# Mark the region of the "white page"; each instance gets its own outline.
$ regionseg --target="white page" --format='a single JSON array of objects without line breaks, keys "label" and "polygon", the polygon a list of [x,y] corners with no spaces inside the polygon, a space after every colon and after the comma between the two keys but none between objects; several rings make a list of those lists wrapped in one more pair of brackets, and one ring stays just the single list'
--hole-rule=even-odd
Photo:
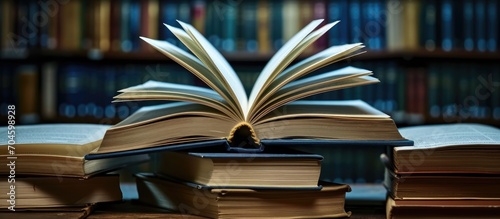
[{"label": "white page", "polygon": [[233,111],[237,112],[239,117],[243,118],[243,114],[238,109],[237,103],[231,96],[230,92],[228,89],[227,83],[222,83],[226,80],[221,80],[222,76],[217,77],[217,74],[213,74],[199,59],[186,52],[175,46],[165,41],[154,40],[143,37],[140,38],[145,41],[159,51],[165,55],[178,63],[187,69],[207,84],[211,88],[221,95],[231,107]]},{"label": "white page", "polygon": [[379,82],[379,80],[375,78],[368,76],[362,76],[360,77],[350,77],[345,79],[339,80],[333,80],[322,83],[318,85],[314,84],[306,84],[303,86],[300,85],[291,87],[291,89],[281,91],[276,93],[276,97],[265,103],[260,111],[253,116],[251,121],[257,121],[263,116],[267,114],[273,110],[287,103],[307,97],[313,95],[330,91],[344,89],[364,85],[371,84]]},{"label": "white page", "polygon": [[254,103],[258,97],[261,93],[264,86],[269,77],[273,74],[273,72],[277,71],[279,66],[286,67],[282,65],[286,61],[292,61],[287,59],[287,58],[291,51],[305,38],[324,20],[322,19],[318,20],[315,20],[310,23],[300,31],[296,34],[280,48],[272,58],[268,62],[260,74],[255,83],[252,89],[248,102],[249,108],[253,107]]},{"label": "white page", "polygon": [[226,114],[237,121],[240,121],[238,114],[229,105],[218,93],[210,89],[196,86],[163,82],[153,81],[149,81],[143,84],[120,90],[119,92],[124,92],[114,97],[116,99],[114,102],[145,100],[160,100],[183,101],[199,103],[216,109]]},{"label": "white page", "polygon": [[289,118],[302,117],[348,117],[380,119],[390,118],[388,115],[378,110],[361,100],[329,100],[323,101],[301,100],[286,104],[274,110],[258,122],[259,124],[271,121]]},{"label": "white page", "polygon": [[359,43],[355,44],[350,44],[339,46],[335,46],[331,47],[304,60],[288,68],[284,71],[278,75],[274,81],[270,83],[269,87],[265,91],[264,96],[260,98],[258,102],[254,103],[253,110],[250,114],[252,114],[257,111],[259,111],[259,108],[270,98],[272,98],[275,93],[284,86],[294,80],[308,74],[309,73],[314,70],[332,62],[334,60],[341,59],[348,56],[354,52],[364,47]]},{"label": "white page", "polygon": [[201,51],[205,53],[205,56],[209,58],[208,61],[215,66],[215,70],[220,74],[227,80],[230,90],[234,93],[240,107],[239,109],[243,112],[244,118],[246,118],[247,107],[248,103],[248,98],[245,91],[244,87],[241,81],[233,69],[219,51],[216,50],[204,36],[195,29],[192,25],[184,23],[185,22],[178,21],[180,24],[195,43],[197,44]]},{"label": "white page", "polygon": [[428,125],[400,128],[399,130],[402,136],[410,140],[414,140],[414,146],[396,147],[395,150],[410,150],[417,149],[434,148],[446,146],[461,145],[500,145],[500,130],[496,128],[479,124],[449,124],[447,125]]},{"label": "white page", "polygon": [[[67,144],[82,145],[102,139],[107,129],[112,127],[108,125],[86,124],[42,124],[40,125],[19,125],[15,126],[15,142],[14,146],[18,144]],[[0,145],[8,145],[7,131],[8,131],[7,127],[0,127],[1,140]]]}]

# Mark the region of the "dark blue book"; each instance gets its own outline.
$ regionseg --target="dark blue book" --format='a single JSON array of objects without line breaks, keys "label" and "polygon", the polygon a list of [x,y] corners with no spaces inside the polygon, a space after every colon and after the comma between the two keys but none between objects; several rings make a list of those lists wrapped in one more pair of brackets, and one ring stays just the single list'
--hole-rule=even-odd
[{"label": "dark blue book", "polygon": [[463,5],[463,38],[463,48],[467,51],[473,51],[474,49],[475,42],[474,37],[474,28],[476,24],[475,20],[474,19],[474,1],[472,0],[464,0]]},{"label": "dark blue book", "polygon": [[330,46],[347,44],[350,40],[349,39],[349,30],[350,32],[349,19],[350,19],[349,15],[348,0],[335,0],[328,3],[328,18],[329,22],[341,21],[335,25],[329,33],[329,44]]},{"label": "dark blue book", "polygon": [[497,14],[499,11],[499,6],[498,2],[494,0],[490,0],[489,2],[488,0],[487,13],[487,47],[488,51],[493,52],[497,51],[498,49],[498,43],[497,43],[499,35],[498,34],[499,29],[498,26],[500,24],[498,20],[498,16]]},{"label": "dark blue book", "polygon": [[487,13],[486,8],[487,4],[486,0],[476,0],[475,3],[474,7],[475,13],[475,39],[477,46],[477,50],[481,52],[485,52],[487,49],[486,29],[487,25],[487,18],[486,20]]},{"label": "dark blue book", "polygon": [[422,0],[421,6],[420,21],[420,25],[419,29],[424,31],[420,31],[420,45],[429,51],[433,51],[436,47],[437,43],[437,22],[439,21],[438,14],[438,2],[434,0]]},{"label": "dark blue book", "polygon": [[124,0],[120,2],[120,15],[120,46],[121,50],[125,52],[130,52],[132,49],[132,45],[130,33],[131,13],[131,6],[130,1],[132,0]]},{"label": "dark blue book", "polygon": [[454,22],[453,5],[452,0],[442,0],[441,3],[441,48],[445,51],[450,51],[453,49],[454,39]]},{"label": "dark blue book", "polygon": [[141,13],[140,2],[141,1],[135,0],[131,0],[130,3],[129,22],[129,26],[128,31],[129,29],[129,34],[128,40],[129,38],[131,47],[131,51],[135,51],[139,49],[140,45],[139,40],[141,39],[137,36],[140,36],[140,32],[141,16],[140,11]]},{"label": "dark blue book", "polygon": [[222,51],[228,52],[232,52],[236,51],[236,44],[237,18],[237,14],[238,12],[236,3],[227,3],[229,4],[224,4],[222,8],[223,17],[222,28],[222,43],[221,47]]},{"label": "dark blue book", "polygon": [[282,11],[283,5],[283,0],[274,0],[269,2],[271,10],[270,22],[271,28],[270,32],[271,36],[272,47],[274,51],[276,51],[280,49],[283,45],[283,25],[287,25],[283,23],[283,9]]},{"label": "dark blue book", "polygon": [[383,48],[383,40],[382,35],[385,31],[384,26],[386,25],[382,23],[379,16],[381,15],[382,6],[382,2],[375,0],[365,0],[367,1],[362,1],[361,6],[362,28],[362,32],[365,38],[365,44],[368,49],[375,50],[379,50]]},{"label": "dark blue book", "polygon": [[366,43],[364,39],[362,22],[361,5],[359,0],[352,0],[354,1],[349,1],[349,16],[350,20],[349,24],[350,34],[350,39],[349,43],[361,42]]},{"label": "dark blue book", "polygon": [[169,42],[176,46],[177,42],[177,39],[172,32],[167,29],[163,24],[167,24],[173,26],[178,26],[176,19],[178,19],[177,3],[172,2],[174,1],[167,0],[169,1],[164,0],[159,4],[161,4],[160,17],[160,29],[159,27],[160,33],[160,38]]},{"label": "dark blue book", "polygon": [[241,3],[240,12],[240,23],[239,27],[241,35],[240,40],[243,45],[243,51],[248,52],[255,52],[258,50],[257,37],[257,33],[258,29],[257,24],[257,1],[245,1]]}]

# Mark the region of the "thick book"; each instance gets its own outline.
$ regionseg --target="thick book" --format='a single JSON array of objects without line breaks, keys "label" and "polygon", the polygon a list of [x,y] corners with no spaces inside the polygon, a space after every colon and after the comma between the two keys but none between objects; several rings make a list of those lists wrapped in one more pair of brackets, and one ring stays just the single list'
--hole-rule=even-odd
[{"label": "thick book", "polygon": [[439,200],[462,199],[472,199],[477,200],[481,199],[485,200],[492,199],[500,200],[500,191],[497,189],[500,184],[500,176],[496,175],[483,175],[465,174],[455,175],[433,174],[420,174],[398,175],[391,171],[386,169],[384,181],[384,185],[389,192],[389,195],[396,200],[418,200],[422,199]]},{"label": "thick book", "polygon": [[221,188],[267,188],[271,187],[282,188],[298,188],[296,187],[317,189],[320,173],[322,156],[314,154],[282,153],[270,153],[266,152],[258,153],[224,153],[202,152],[163,152],[159,156],[156,172],[179,179],[200,184],[207,186]]},{"label": "thick book", "polygon": [[121,201],[122,197],[119,182],[119,175],[115,174],[101,175],[84,180],[76,178],[72,178],[52,176],[28,176],[24,177],[20,176],[15,177],[13,183],[6,180],[0,181],[0,188],[7,194],[6,199],[0,203],[0,208],[5,209],[19,211],[43,211],[63,211],[76,210],[89,205],[97,203]]},{"label": "thick book", "polygon": [[96,174],[113,170],[132,164],[149,160],[148,154],[139,154],[130,156],[125,159],[116,157],[94,160],[86,160],[85,156],[99,148],[106,130],[111,126],[107,125],[86,124],[40,124],[36,125],[12,125],[0,128],[1,139],[0,147],[4,149],[0,151],[0,159],[5,160],[7,165],[0,165],[0,173],[8,175],[13,168],[17,174],[26,175],[30,174],[35,175],[42,175],[75,177],[86,178]]},{"label": "thick book", "polygon": [[395,200],[391,198],[388,198],[386,206],[386,219],[415,219],[424,218],[447,219],[487,218],[497,218],[500,213],[500,200],[428,200],[424,199],[418,200]]},{"label": "thick book", "polygon": [[444,124],[442,125],[426,125],[411,127],[400,128],[399,130],[404,137],[414,141],[414,146],[393,147],[389,153],[390,166],[396,174],[413,174],[417,173],[424,174],[500,174],[500,160],[498,156],[500,152],[500,129],[492,126],[481,124]]},{"label": "thick book", "polygon": [[243,84],[225,58],[192,25],[178,21],[182,28],[165,25],[192,53],[188,53],[168,42],[145,38],[141,38],[159,51],[191,72],[210,88],[188,85],[153,81],[121,90],[115,98],[116,102],[151,100],[177,102],[144,107],[108,130],[100,147],[95,153],[107,153],[186,143],[225,139],[232,145],[259,145],[262,139],[295,139],[358,140],[364,141],[381,140],[402,141],[408,143],[399,133],[394,122],[389,116],[360,100],[332,101],[316,101],[298,100],[315,94],[352,87],[377,83],[378,79],[371,76],[372,71],[353,67],[347,67],[337,70],[324,72],[310,77],[304,77],[309,73],[328,65],[362,53],[363,44],[359,43],[333,46],[289,66],[305,49],[317,40],[339,21],[330,23],[318,28],[323,20],[314,20],[297,33],[274,55],[263,69],[257,79],[250,94],[246,94]]},{"label": "thick book", "polygon": [[350,192],[350,186],[342,184],[324,184],[320,190],[281,189],[277,190],[269,189],[258,190],[254,189],[227,189],[207,188],[197,184],[174,181],[169,180],[149,174],[137,174],[136,178],[139,197],[139,201],[152,205],[176,211],[187,215],[192,214],[212,218],[240,218],[244,217],[265,218],[269,218],[271,214],[273,218],[340,218],[349,217],[351,213],[345,211],[344,206],[346,192]]}]

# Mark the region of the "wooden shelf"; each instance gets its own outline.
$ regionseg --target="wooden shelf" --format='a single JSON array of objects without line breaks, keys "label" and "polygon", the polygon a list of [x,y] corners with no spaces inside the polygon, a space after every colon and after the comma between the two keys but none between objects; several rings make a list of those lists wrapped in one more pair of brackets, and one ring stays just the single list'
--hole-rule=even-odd
[{"label": "wooden shelf", "polygon": [[[104,52],[96,50],[63,51],[61,50],[11,50],[0,52],[0,60],[21,60],[44,61],[57,61],[61,60],[82,61],[111,61],[134,62],[172,62],[167,57],[160,53],[155,51],[148,51],[130,52],[130,53],[115,51]],[[452,60],[489,61],[500,60],[500,52],[471,52],[460,50],[456,50],[448,52],[442,50],[430,51],[421,49],[419,50],[406,50],[384,51],[369,51],[348,60],[355,61],[384,60],[405,60],[410,61],[416,59],[427,59],[431,61],[438,59],[441,60]],[[271,59],[273,53],[261,53],[240,52],[224,53],[223,54],[229,62],[246,63],[253,63],[255,62],[264,63]],[[299,60],[307,57],[311,54],[306,54],[298,57]]]}]

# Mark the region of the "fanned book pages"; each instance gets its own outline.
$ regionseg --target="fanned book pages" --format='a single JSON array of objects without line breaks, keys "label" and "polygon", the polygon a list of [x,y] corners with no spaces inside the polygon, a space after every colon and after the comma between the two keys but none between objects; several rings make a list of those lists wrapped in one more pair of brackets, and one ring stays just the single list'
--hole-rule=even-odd
[{"label": "fanned book pages", "polygon": [[401,141],[405,140],[399,133],[392,119],[387,115],[359,100],[333,101],[313,101],[299,100],[306,97],[324,92],[377,83],[379,80],[371,76],[372,71],[353,67],[347,67],[309,77],[304,77],[310,73],[335,62],[349,58],[361,53],[364,46],[360,43],[333,46],[292,64],[297,57],[339,21],[320,26],[323,20],[314,20],[297,33],[281,48],[275,54],[263,68],[254,85],[250,94],[246,93],[242,83],[233,69],[222,55],[193,26],[179,21],[181,28],[165,25],[192,53],[184,51],[169,42],[141,37],[146,42],[159,51],[188,70],[205,83],[210,88],[181,84],[153,81],[121,90],[115,98],[116,102],[154,100],[179,101],[172,103],[144,107],[107,131],[102,144],[96,153],[105,153],[195,142],[225,139],[232,145],[259,145],[262,139],[289,139],[392,140]]}]

